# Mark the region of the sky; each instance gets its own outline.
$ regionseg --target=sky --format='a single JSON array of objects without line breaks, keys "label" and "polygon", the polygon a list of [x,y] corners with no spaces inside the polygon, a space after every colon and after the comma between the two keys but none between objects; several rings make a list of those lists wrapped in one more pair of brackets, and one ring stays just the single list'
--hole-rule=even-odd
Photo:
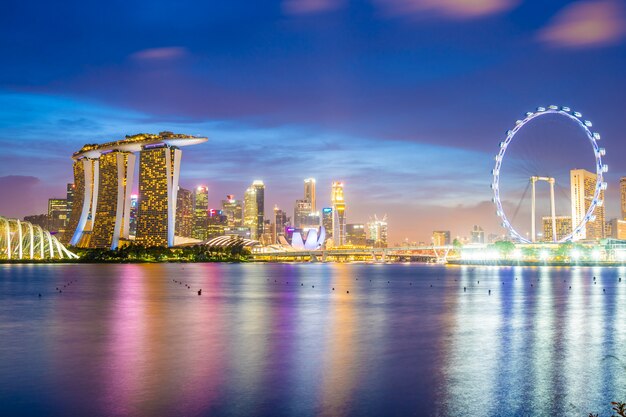
[{"label": "sky", "polygon": [[[46,212],[47,198],[64,196],[65,184],[72,181],[71,154],[84,144],[116,140],[126,135],[167,130],[208,137],[207,143],[183,149],[181,187],[209,186],[209,204],[216,208],[227,193],[241,198],[247,186],[258,178],[266,183],[266,211],[270,213],[275,204],[292,213],[295,200],[302,197],[304,178],[317,178],[319,206],[328,206],[332,180],[345,182],[348,223],[363,223],[375,214],[388,214],[390,241],[429,241],[432,230],[451,230],[454,237],[468,235],[473,224],[479,224],[489,233],[502,233],[491,197],[491,170],[503,133],[528,111],[552,104],[571,106],[593,122],[607,151],[607,218],[619,216],[618,178],[626,173],[626,144],[622,136],[626,98],[626,4],[620,0],[573,1],[469,0],[376,0],[138,1],[114,1],[8,2],[0,16],[0,216],[17,217]],[[519,165],[572,168],[583,155],[593,155],[584,138],[560,121],[547,120],[525,127],[527,137],[535,138],[530,152],[506,155]],[[506,197],[505,209],[515,211],[521,197]],[[570,144],[582,154],[569,155]]]}]

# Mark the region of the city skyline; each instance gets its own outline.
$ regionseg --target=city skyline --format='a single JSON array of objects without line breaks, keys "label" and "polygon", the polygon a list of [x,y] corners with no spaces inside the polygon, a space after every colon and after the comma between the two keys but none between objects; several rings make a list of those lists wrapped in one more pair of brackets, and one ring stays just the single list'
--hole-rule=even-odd
[{"label": "city skyline", "polygon": [[[87,4],[76,8],[72,15],[83,16],[49,37],[44,24],[18,18],[24,11],[20,5],[3,16],[5,38],[19,39],[16,47],[2,49],[13,66],[0,69],[0,142],[5,152],[0,173],[0,213],[11,218],[44,212],[48,197],[63,197],[65,184],[71,181],[67,150],[136,132],[171,130],[211,137],[211,144],[185,156],[181,186],[190,190],[201,184],[209,187],[209,206],[216,208],[227,193],[240,197],[253,179],[264,179],[267,209],[276,203],[290,214],[294,198],[301,195],[301,178],[316,177],[319,197],[327,198],[326,186],[336,179],[346,182],[346,200],[359,203],[350,207],[350,218],[364,221],[373,213],[389,213],[390,243],[408,239],[428,241],[432,230],[450,229],[453,235],[469,235],[472,225],[480,224],[487,233],[501,232],[490,201],[489,170],[503,131],[525,110],[548,104],[572,105],[596,122],[608,152],[606,220],[620,216],[618,179],[626,174],[626,167],[618,156],[623,151],[620,112],[626,105],[624,96],[626,60],[623,56],[625,11],[619,1],[533,3],[510,1],[478,2],[471,13],[456,0],[439,7],[385,7],[382,2],[360,1],[308,8],[308,1],[260,2],[246,6],[251,14],[232,13],[238,5],[211,5],[210,19],[246,26],[249,30],[233,32],[176,10],[161,17],[190,20],[183,31],[145,35],[160,17],[138,16],[131,7],[113,11],[118,18],[104,25]],[[41,23],[63,14],[66,6],[49,13],[49,4],[33,11]],[[125,42],[117,25],[132,26],[135,42]],[[32,46],[44,38],[48,53]],[[603,30],[583,31],[584,23]],[[205,42],[207,38],[220,38],[225,43]],[[275,76],[279,68],[290,68],[280,77]],[[254,66],[254,75],[241,70]],[[238,51],[233,60],[226,51]]]}]

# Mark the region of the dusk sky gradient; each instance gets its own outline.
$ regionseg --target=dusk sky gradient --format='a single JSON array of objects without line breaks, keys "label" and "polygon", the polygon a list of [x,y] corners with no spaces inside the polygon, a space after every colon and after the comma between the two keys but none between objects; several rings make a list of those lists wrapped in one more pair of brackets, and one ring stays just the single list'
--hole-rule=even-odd
[{"label": "dusk sky gradient", "polygon": [[[376,213],[389,215],[390,241],[430,241],[431,230],[448,229],[455,235],[468,235],[473,223],[502,234],[491,199],[490,172],[499,142],[518,117],[540,105],[569,105],[587,116],[602,135],[608,163],[607,219],[619,215],[618,177],[626,175],[624,127],[626,104],[626,5],[621,0],[535,2],[507,0],[323,0],[166,2],[114,0],[97,4],[83,1],[43,2],[7,2],[0,17],[0,146],[0,216],[19,217],[46,212],[48,197],[63,197],[66,182],[72,182],[71,154],[84,144],[116,140],[130,133],[170,131],[210,137],[208,143],[183,149],[181,185],[187,188],[208,184],[210,205],[216,208],[227,193],[242,198],[245,188],[256,178],[266,183],[266,212],[277,204],[292,216],[294,200],[303,196],[303,178],[317,178],[319,205],[329,205],[331,180],[344,180],[349,223],[365,222]],[[567,136],[571,130],[547,123],[544,127],[551,137]],[[542,156],[558,160],[560,151],[549,148]]]}]

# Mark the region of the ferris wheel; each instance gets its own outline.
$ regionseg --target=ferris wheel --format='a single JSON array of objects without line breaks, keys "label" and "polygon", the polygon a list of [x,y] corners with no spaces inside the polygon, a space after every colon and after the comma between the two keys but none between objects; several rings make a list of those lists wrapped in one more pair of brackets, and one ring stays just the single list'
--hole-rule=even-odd
[{"label": "ferris wheel", "polygon": [[[508,230],[510,236],[522,243],[534,243],[534,212],[533,216],[533,236],[531,240],[521,235],[512,225],[505,212],[501,201],[500,180],[500,173],[507,149],[518,132],[528,123],[532,120],[550,114],[561,115],[575,122],[584,132],[592,146],[595,159],[596,180],[593,197],[587,211],[578,225],[572,225],[572,232],[557,240],[554,233],[556,243],[570,241],[582,231],[587,223],[595,220],[594,211],[598,206],[602,206],[604,202],[601,197],[601,192],[606,189],[607,185],[602,176],[608,171],[608,166],[602,163],[602,158],[606,153],[604,148],[599,148],[597,141],[601,140],[600,134],[591,130],[593,125],[591,121],[583,119],[582,114],[565,106],[560,107],[555,105],[547,107],[539,107],[533,112],[527,112],[524,118],[516,121],[513,129],[507,130],[505,139],[501,142],[499,151],[495,158],[495,166],[492,172],[493,178],[491,186],[493,191],[493,201],[496,206],[496,213],[501,219],[502,226]],[[540,180],[551,181],[552,187],[555,179],[535,176],[530,178],[534,190],[534,181]],[[552,196],[552,220],[554,223],[554,202]]]}]

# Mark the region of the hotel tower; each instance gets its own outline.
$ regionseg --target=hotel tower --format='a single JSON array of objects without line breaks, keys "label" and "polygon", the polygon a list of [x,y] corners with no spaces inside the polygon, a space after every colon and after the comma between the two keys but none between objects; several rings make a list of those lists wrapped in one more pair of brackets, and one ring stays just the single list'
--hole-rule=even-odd
[{"label": "hotel tower", "polygon": [[73,155],[74,163],[75,194],[67,235],[69,244],[82,247],[118,248],[121,239],[129,239],[131,210],[131,196],[137,152],[139,156],[139,194],[136,242],[148,246],[173,246],[175,226],[177,193],[182,151],[179,147],[205,142],[207,138],[176,134],[169,132],[162,132],[157,135],[151,134],[141,134],[127,137],[122,140],[99,145],[95,144],[85,146]]}]

